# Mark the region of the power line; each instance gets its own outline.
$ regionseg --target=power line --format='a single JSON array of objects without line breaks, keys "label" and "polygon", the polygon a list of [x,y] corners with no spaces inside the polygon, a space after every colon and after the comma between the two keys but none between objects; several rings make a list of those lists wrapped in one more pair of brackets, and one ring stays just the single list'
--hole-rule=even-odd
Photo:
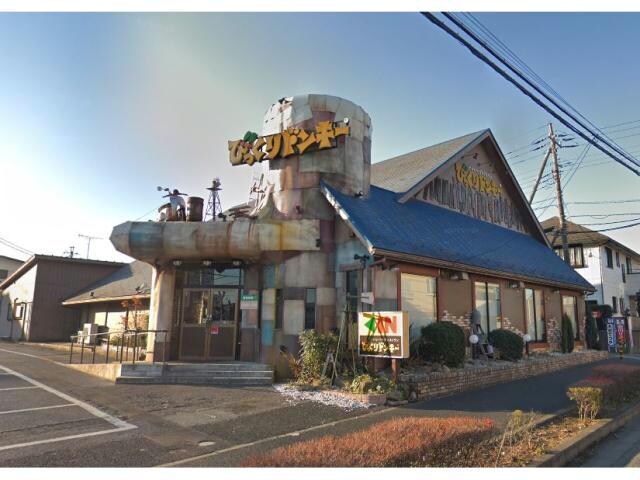
[{"label": "power line", "polygon": [[640,217],[635,218],[623,220],[604,222],[594,222],[580,223],[580,225],[607,225],[624,223],[631,222],[636,222],[640,221]]},{"label": "power line", "polygon": [[0,237],[0,244],[2,244],[14,250],[26,255],[32,255],[35,253],[31,251],[5,239]]},{"label": "power line", "polygon": [[[465,32],[469,36],[484,47],[492,56],[496,58],[520,78],[542,95],[550,102],[575,121],[583,128],[588,131],[597,139],[602,141],[629,161],[636,165],[640,165],[637,159],[632,157],[616,143],[612,145],[596,134],[583,124],[530,81],[499,55],[471,29],[462,21],[456,18],[456,15],[445,12],[441,13]],[[526,71],[553,95],[600,133],[606,138],[612,140],[603,131],[571,105],[554,89],[539,76],[498,38],[478,20],[470,14],[466,15],[469,18],[493,39],[498,44],[498,48],[504,52],[522,68]],[[585,140],[589,141],[586,137]]]},{"label": "power line", "polygon": [[[572,131],[587,141],[619,163],[640,176],[640,171],[633,166],[640,166],[634,158],[630,157],[627,160],[631,162],[632,166],[628,164],[608,151],[598,143],[591,140],[588,136],[559,115],[532,93],[525,88],[506,72],[492,61],[485,55],[440,20],[434,15],[428,12],[421,12],[423,16],[464,45],[472,54],[480,59],[532,100],[551,115]],[[582,122],[578,121],[580,125],[598,139],[614,150],[619,151],[599,135],[595,134],[588,128],[583,126]],[[529,84],[532,84],[505,62],[501,60],[506,66]],[[558,108],[571,118],[576,119],[573,115],[566,113],[566,109]],[[492,53],[493,57],[500,58],[498,55]],[[557,103],[551,99],[552,103],[558,107]],[[540,89],[532,85],[538,92]],[[491,51],[488,47],[484,48]],[[543,95],[548,98],[546,94]]]}]

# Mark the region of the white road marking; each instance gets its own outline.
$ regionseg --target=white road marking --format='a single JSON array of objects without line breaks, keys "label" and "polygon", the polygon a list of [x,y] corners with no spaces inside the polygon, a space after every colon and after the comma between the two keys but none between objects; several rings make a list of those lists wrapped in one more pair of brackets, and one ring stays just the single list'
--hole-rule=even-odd
[{"label": "white road marking", "polygon": [[36,389],[41,387],[33,386],[28,386],[26,387],[14,387],[4,388],[0,388],[0,391],[8,391],[17,390]]},{"label": "white road marking", "polygon": [[398,409],[400,407],[396,406],[382,409],[338,420],[324,424],[314,426],[296,431],[268,437],[247,443],[234,445],[223,449],[175,461],[154,466],[156,467],[171,467],[181,465],[208,458],[232,451],[246,448],[279,439],[289,437],[296,437],[301,434],[337,425],[342,423],[359,419],[370,416],[376,416],[380,414],[385,413]]},{"label": "white road marking", "polygon": [[0,412],[0,415],[5,414],[10,414],[42,410],[52,409],[65,407],[76,406],[72,403],[67,403],[69,404],[61,404],[49,406],[38,407],[22,409],[3,411]]},{"label": "white road marking", "polygon": [[[83,409],[92,415],[105,421],[113,425],[115,428],[53,438],[3,446],[0,446],[0,451],[62,441],[82,438],[126,431],[136,429],[137,426],[121,420],[98,409],[92,406],[87,403],[75,398],[4,366],[0,365],[0,369],[4,371],[6,374],[13,375],[31,384],[36,388],[42,389],[70,403],[52,406],[0,412],[0,414],[20,413],[26,411],[40,410],[75,406]],[[28,356],[34,356],[27,354],[22,354]],[[7,350],[0,349],[0,351],[7,351]],[[11,353],[18,353],[9,351]]]},{"label": "white road marking", "polygon": [[125,429],[138,428],[133,425],[123,421],[104,412],[82,401],[68,395],[44,384],[22,374],[0,365],[0,369],[12,374],[32,384],[77,406],[87,411],[93,415],[106,421],[118,428],[127,428]]},{"label": "white road marking", "polygon": [[[57,437],[49,439],[40,440],[5,446],[0,446],[0,451],[12,449],[17,448],[22,448],[36,445],[40,444],[51,443],[61,441],[81,438],[101,435],[120,432],[129,429],[117,428],[112,429],[99,431],[72,435],[61,437]],[[136,428],[135,426],[132,428]]]}]

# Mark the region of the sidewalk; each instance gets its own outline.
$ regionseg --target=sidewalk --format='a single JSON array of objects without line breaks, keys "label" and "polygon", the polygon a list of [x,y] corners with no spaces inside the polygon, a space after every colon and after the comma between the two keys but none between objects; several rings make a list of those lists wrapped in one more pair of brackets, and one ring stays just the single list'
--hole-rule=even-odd
[{"label": "sidewalk", "polygon": [[[214,452],[196,460],[181,464],[181,466],[197,467],[212,466],[238,466],[247,456],[266,451],[290,443],[309,439],[325,435],[338,435],[362,429],[374,423],[398,416],[478,416],[493,418],[499,426],[503,426],[513,410],[534,411],[543,416],[552,415],[572,405],[566,394],[566,386],[587,376],[595,365],[607,363],[620,363],[619,359],[610,359],[604,361],[572,368],[508,383],[496,385],[480,390],[471,391],[448,397],[419,402],[373,412],[337,422],[328,426],[306,430],[302,429],[269,438],[265,436],[258,442],[253,438],[243,445],[235,445],[234,450]],[[263,424],[276,420],[265,418],[254,418],[247,427],[254,431],[268,431]],[[230,421],[216,424],[216,430],[218,434],[226,429],[235,430],[237,434],[246,427]],[[281,426],[292,420],[285,418],[276,419]],[[633,359],[626,359],[621,362],[637,364]],[[242,444],[241,435],[236,435],[235,440]]]}]

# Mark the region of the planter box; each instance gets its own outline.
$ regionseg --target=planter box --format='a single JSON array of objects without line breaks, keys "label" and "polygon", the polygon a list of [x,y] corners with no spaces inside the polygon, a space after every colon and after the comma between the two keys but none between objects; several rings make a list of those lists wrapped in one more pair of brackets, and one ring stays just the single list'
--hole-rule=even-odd
[{"label": "planter box", "polygon": [[415,392],[418,399],[422,400],[450,395],[470,390],[474,390],[502,383],[513,381],[580,365],[605,360],[610,355],[605,351],[586,350],[582,352],[563,355],[558,355],[510,364],[487,365],[486,367],[466,369],[455,369],[448,372],[439,372],[425,373],[415,372],[401,374],[398,383],[405,386],[411,391]]}]

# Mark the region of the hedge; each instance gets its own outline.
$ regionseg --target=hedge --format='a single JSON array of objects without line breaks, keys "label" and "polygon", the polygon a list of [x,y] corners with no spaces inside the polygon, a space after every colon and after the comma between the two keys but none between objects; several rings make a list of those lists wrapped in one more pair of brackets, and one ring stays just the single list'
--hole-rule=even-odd
[{"label": "hedge", "polygon": [[512,361],[516,361],[521,359],[523,355],[524,342],[521,336],[511,331],[503,329],[495,329],[489,333],[488,340],[491,345],[499,351],[501,359]]},{"label": "hedge", "polygon": [[421,329],[421,337],[418,344],[418,352],[421,357],[427,361],[441,363],[451,367],[456,367],[464,364],[465,352],[465,337],[463,329],[451,322],[444,321],[440,321],[429,324]]},{"label": "hedge", "polygon": [[391,419],[371,426],[363,430],[340,436],[330,435],[278,448],[267,453],[250,457],[242,463],[243,467],[396,467],[419,466],[444,467],[455,466],[460,463],[460,458],[465,458],[478,448],[478,444],[496,433],[494,422],[488,418],[462,417],[432,418],[403,417]]}]

